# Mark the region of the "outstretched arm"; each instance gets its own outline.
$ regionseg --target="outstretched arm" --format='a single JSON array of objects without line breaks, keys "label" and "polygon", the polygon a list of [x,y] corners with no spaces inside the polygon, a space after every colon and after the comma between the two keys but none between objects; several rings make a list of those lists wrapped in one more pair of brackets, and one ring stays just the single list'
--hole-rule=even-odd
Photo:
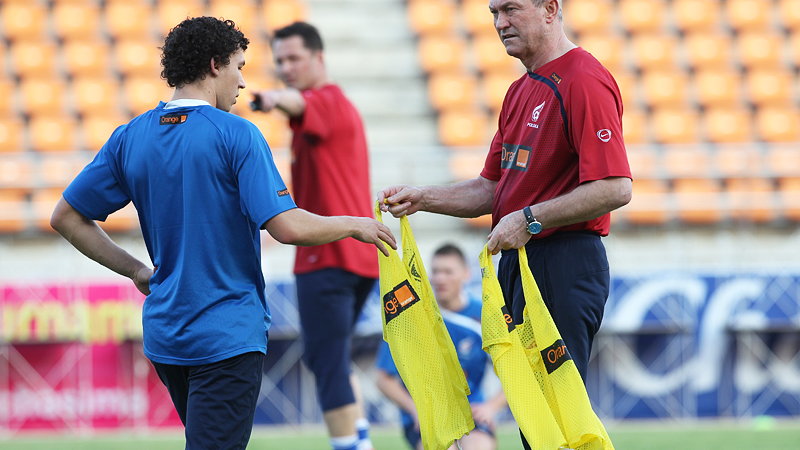
[{"label": "outstretched arm", "polygon": [[425,211],[459,217],[477,217],[491,212],[497,182],[480,177],[449,185],[437,186],[425,186],[419,187],[404,185],[391,186],[379,192],[377,199],[380,203],[382,211],[387,211],[396,217],[413,214],[418,211]]},{"label": "outstretched arm", "polygon": [[139,291],[146,295],[150,294],[149,281],[153,274],[153,270],[142,262],[135,258],[111,240],[107,234],[93,221],[83,216],[76,210],[62,197],[57,204],[49,224],[77,249],[86,256],[117,273],[131,279],[135,284]]},{"label": "outstretched arm", "polygon": [[258,91],[253,93],[254,100],[260,104],[263,111],[268,112],[277,108],[286,114],[290,117],[299,117],[304,113],[306,106],[306,102],[301,93],[297,89],[292,88]]}]

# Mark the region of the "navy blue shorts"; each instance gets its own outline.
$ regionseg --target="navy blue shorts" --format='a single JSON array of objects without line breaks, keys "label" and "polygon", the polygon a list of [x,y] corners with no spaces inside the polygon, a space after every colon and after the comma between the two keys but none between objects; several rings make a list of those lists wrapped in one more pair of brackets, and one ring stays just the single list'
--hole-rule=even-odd
[{"label": "navy blue shorts", "polygon": [[179,416],[185,427],[186,449],[245,449],[249,440],[253,425],[254,414],[260,390],[263,368],[264,354],[259,352],[249,352],[214,363],[196,366],[181,366],[157,363],[153,362],[157,374],[168,390]]},{"label": "navy blue shorts", "polygon": [[303,359],[315,377],[318,398],[322,412],[355,403],[355,397],[350,383],[351,365],[351,336],[362,308],[373,289],[377,280],[373,278],[362,277],[337,267],[296,275],[298,307],[304,346]]},{"label": "navy blue shorts", "polygon": [[[610,277],[606,253],[600,237],[596,234],[584,232],[564,232],[539,240],[532,240],[526,246],[529,265],[545,302],[579,372],[585,381],[593,339],[600,326],[609,291]],[[525,300],[522,290],[517,250],[503,251],[498,270],[498,276],[507,307],[512,313],[515,323],[521,323]],[[530,448],[523,437],[523,444],[526,449]]]}]

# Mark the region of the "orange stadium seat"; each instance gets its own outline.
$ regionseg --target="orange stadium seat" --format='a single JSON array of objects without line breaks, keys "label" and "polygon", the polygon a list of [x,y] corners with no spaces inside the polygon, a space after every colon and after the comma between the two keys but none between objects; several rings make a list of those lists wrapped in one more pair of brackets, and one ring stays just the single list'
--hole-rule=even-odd
[{"label": "orange stadium seat", "polygon": [[84,167],[90,161],[85,157],[79,156],[76,154],[45,154],[38,164],[38,170],[39,174],[38,178],[41,187],[50,188],[65,188],[72,180]]},{"label": "orange stadium seat", "polygon": [[97,222],[98,225],[107,232],[129,232],[138,229],[139,223],[137,213],[132,203],[129,204],[108,216],[104,222]]},{"label": "orange stadium seat", "polygon": [[742,107],[714,107],[706,110],[702,117],[705,137],[708,142],[717,143],[746,142],[752,141],[754,137],[752,123],[752,117],[749,111]]},{"label": "orange stadium seat", "polygon": [[788,106],[786,107],[764,107],[757,110],[755,117],[755,122],[758,135],[761,140],[768,142],[800,142],[800,111],[794,107]]},{"label": "orange stadium seat", "polygon": [[54,3],[51,15],[54,31],[59,38],[66,39],[80,39],[95,38],[100,28],[100,9],[97,2],[93,0],[75,0],[63,1],[63,0]]},{"label": "orange stadium seat", "polygon": [[30,120],[28,129],[30,138],[31,146],[34,150],[42,152],[70,152],[78,149],[76,138],[77,124],[74,119],[61,115],[53,115],[51,116],[43,115],[34,117]]},{"label": "orange stadium seat", "polygon": [[408,15],[410,24],[413,31],[419,34],[440,33],[449,33],[455,31],[456,4],[451,0],[411,0],[408,5]]},{"label": "orange stadium seat", "polygon": [[674,36],[661,33],[647,33],[636,35],[632,38],[631,46],[635,63],[637,67],[643,70],[674,70],[676,60],[677,40]]},{"label": "orange stadium seat", "polygon": [[800,30],[800,9],[797,4],[796,0],[778,0],[778,15],[780,18],[782,24],[786,29],[794,31]]},{"label": "orange stadium seat", "polygon": [[673,147],[665,149],[662,155],[662,166],[665,171],[667,176],[671,178],[703,178],[712,175],[711,156],[705,148],[689,146],[690,147]]},{"label": "orange stadium seat", "polygon": [[665,180],[656,179],[638,178],[634,173],[633,190],[633,195],[630,203],[619,210],[612,213],[612,218],[616,215],[620,215],[627,221],[634,225],[661,225],[669,221],[672,214],[672,208],[670,204],[670,197]]},{"label": "orange stadium seat", "polygon": [[104,10],[105,27],[106,33],[116,39],[152,39],[152,22],[153,10],[149,2],[134,1],[126,0],[107,0]]},{"label": "orange stadium seat", "polygon": [[44,40],[20,40],[13,43],[10,49],[10,55],[11,71],[22,78],[33,76],[55,76],[57,73],[56,67],[57,57],[57,49],[54,43]]},{"label": "orange stadium seat", "polygon": [[166,36],[170,29],[171,29],[187,18],[205,15],[205,6],[203,0],[158,0],[156,4],[156,29],[159,34]]},{"label": "orange stadium seat", "polygon": [[134,76],[143,75],[157,78],[160,74],[161,70],[160,60],[161,52],[158,48],[160,44],[150,40],[136,39],[119,40],[114,46],[115,62],[116,71],[125,76]]},{"label": "orange stadium seat", "polygon": [[639,79],[633,72],[623,71],[619,72],[612,74],[619,88],[625,108],[640,107],[642,102],[641,96],[639,93]]},{"label": "orange stadium seat", "polygon": [[[800,28],[794,30],[791,34],[788,39],[789,55],[800,55]],[[800,69],[800,58],[794,58],[792,63],[796,69]]]},{"label": "orange stadium seat", "polygon": [[640,144],[648,141],[648,120],[645,112],[638,108],[629,107],[624,110],[622,118],[623,133],[623,137],[626,144]]},{"label": "orange stadium seat", "polygon": [[33,222],[38,230],[48,232],[55,232],[50,225],[50,218],[56,205],[62,196],[63,189],[56,188],[54,189],[42,189],[34,191],[31,199],[31,203],[33,215]]},{"label": "orange stadium seat", "polygon": [[657,32],[663,28],[663,23],[667,10],[664,0],[620,0],[618,6],[622,27],[626,30],[632,33],[651,32]]},{"label": "orange stadium seat", "polygon": [[290,142],[290,132],[287,121],[284,116],[278,113],[255,113],[245,117],[258,127],[272,150],[273,149],[286,148]]},{"label": "orange stadium seat", "polygon": [[44,37],[47,29],[47,11],[41,3],[32,1],[30,2],[4,2],[0,11],[0,23],[2,23],[2,30],[4,37],[13,41],[20,39],[25,40],[36,39],[40,39]]},{"label": "orange stadium seat", "polygon": [[647,178],[661,178],[659,158],[658,153],[648,146],[639,146],[627,149],[627,155],[631,171],[634,179]]},{"label": "orange stadium seat", "polygon": [[267,26],[267,31],[274,30],[294,22],[306,20],[308,14],[305,4],[299,0],[268,0],[263,3],[260,17],[262,26]]},{"label": "orange stadium seat", "polygon": [[655,142],[666,144],[685,144],[698,142],[698,122],[699,118],[696,111],[685,108],[668,107],[656,109],[651,116],[651,123],[653,138]]},{"label": "orange stadium seat", "polygon": [[688,79],[684,71],[670,70],[655,70],[644,73],[641,80],[645,102],[650,106],[655,107],[663,107],[667,106],[676,107],[686,106],[688,103]]},{"label": "orange stadium seat", "polygon": [[465,147],[484,146],[489,143],[488,134],[489,125],[485,114],[479,111],[445,111],[440,114],[438,122],[439,136],[441,143],[446,146],[455,147]]},{"label": "orange stadium seat", "polygon": [[35,186],[35,180],[33,174],[33,166],[30,156],[24,153],[10,153],[0,155],[0,192],[12,192],[25,193]]},{"label": "orange stadium seat", "polygon": [[449,160],[450,171],[456,181],[471,179],[476,177],[482,172],[487,154],[483,151],[465,152],[451,152]]},{"label": "orange stadium seat", "polygon": [[727,68],[705,68],[695,72],[693,83],[694,91],[693,97],[701,107],[731,107],[741,104],[742,100],[741,95],[742,77],[738,72]]},{"label": "orange stadium seat", "polygon": [[572,0],[564,9],[565,17],[564,19],[565,25],[575,32],[581,34],[585,33],[608,32],[612,30],[614,7],[613,2],[608,0]]},{"label": "orange stadium seat", "polygon": [[727,180],[726,189],[731,218],[738,220],[751,221],[757,223],[766,223],[777,219],[777,205],[775,191],[771,180],[763,178],[739,178]]},{"label": "orange stadium seat", "polygon": [[626,43],[621,36],[607,32],[582,33],[577,44],[589,52],[607,68],[611,72],[615,74],[623,70],[625,63],[625,55]]},{"label": "orange stadium seat", "polygon": [[27,114],[36,115],[56,115],[64,112],[66,104],[66,85],[61,79],[42,76],[26,78],[20,84],[20,91],[21,105],[23,109]]},{"label": "orange stadium seat", "polygon": [[70,76],[103,75],[109,73],[110,61],[110,47],[106,42],[92,39],[77,39],[64,42],[62,49],[62,53],[65,65],[65,70]]},{"label": "orange stadium seat", "polygon": [[522,75],[514,70],[508,72],[493,72],[484,75],[481,80],[481,89],[483,98],[486,106],[493,111],[500,111],[503,101],[510,85]]},{"label": "orange stadium seat", "polygon": [[273,73],[274,69],[273,55],[269,43],[264,40],[259,39],[254,37],[250,39],[245,55],[245,65],[243,72],[247,84],[249,85],[249,77],[255,77],[262,78],[267,75]]},{"label": "orange stadium seat", "polygon": [[800,153],[795,145],[789,145],[783,146],[778,144],[769,146],[766,156],[766,164],[770,174],[774,177],[783,178],[800,178]]},{"label": "orange stadium seat", "polygon": [[726,23],[736,31],[759,30],[764,30],[770,28],[771,24],[772,5],[767,6],[763,0],[728,0],[725,2],[725,11]]},{"label": "orange stadium seat", "polygon": [[756,68],[777,68],[783,65],[783,54],[784,41],[782,36],[772,31],[763,32],[757,31],[741,33],[737,40],[736,50],[739,62],[741,66],[747,69]]},{"label": "orange stadium seat", "polygon": [[249,38],[252,39],[259,34],[261,27],[259,23],[259,18],[256,7],[252,2],[223,0],[210,0],[208,8],[208,15],[219,18],[233,20],[238,28]]},{"label": "orange stadium seat", "polygon": [[747,144],[747,146],[727,147],[720,147],[713,153],[712,164],[719,176],[725,178],[736,178],[759,177],[763,175],[763,165],[761,152],[752,146]]},{"label": "orange stadium seat", "polygon": [[521,62],[517,59],[508,55],[502,43],[497,35],[488,34],[473,37],[471,44],[472,50],[477,70],[483,73],[496,72],[498,71],[503,72],[513,71],[521,73],[524,69]]},{"label": "orange stadium seat", "polygon": [[678,179],[674,181],[673,191],[677,209],[677,216],[683,222],[691,224],[711,224],[719,222],[725,217],[723,210],[725,206],[722,202],[723,199],[718,181],[706,178],[690,178],[688,179]]},{"label": "orange stadium seat", "polygon": [[484,0],[464,0],[461,6],[464,26],[467,32],[473,35],[486,35],[493,36],[499,41],[496,29],[493,24],[493,17],[488,8],[488,3]]},{"label": "orange stadium seat", "polygon": [[720,7],[720,2],[717,0],[674,0],[672,4],[672,9],[676,25],[679,30],[686,32],[702,31],[711,29],[717,26],[721,14]]},{"label": "orange stadium seat", "polygon": [[794,177],[792,178],[784,178],[779,180],[778,184],[780,208],[784,217],[789,220],[800,222],[800,177]]},{"label": "orange stadium seat", "polygon": [[426,72],[430,72],[440,70],[463,70],[465,62],[465,53],[466,45],[464,39],[458,36],[452,35],[427,35],[421,37],[419,43],[419,54],[421,66]]},{"label": "orange stadium seat", "polygon": [[428,81],[428,97],[433,107],[438,110],[447,109],[469,109],[477,107],[477,100],[476,96],[477,88],[477,79],[472,75],[461,71],[459,72],[439,72],[432,74]]},{"label": "orange stadium seat", "polygon": [[684,39],[684,46],[686,61],[689,66],[693,68],[709,68],[721,70],[726,67],[732,67],[733,55],[732,49],[733,45],[731,37],[724,33],[713,31],[699,31],[688,34]]},{"label": "orange stadium seat", "polygon": [[108,139],[117,127],[127,122],[127,116],[123,116],[118,113],[111,113],[99,111],[94,113],[85,115],[81,122],[81,129],[83,140],[82,148],[89,151],[97,152]]},{"label": "orange stadium seat", "polygon": [[171,97],[171,90],[164,80],[151,76],[140,76],[126,79],[122,87],[123,92],[124,104],[132,115],[139,115],[157,106],[159,101],[168,101]]},{"label": "orange stadium seat", "polygon": [[757,68],[747,73],[746,84],[746,89],[749,101],[754,104],[760,107],[765,106],[784,106],[793,104],[794,95],[793,91],[794,75],[787,70],[781,69],[761,69]]},{"label": "orange stadium seat", "polygon": [[0,119],[0,154],[12,152],[19,152],[25,150],[26,146],[25,139],[25,125],[21,120],[13,116],[2,116]]},{"label": "orange stadium seat", "polygon": [[96,113],[111,114],[115,113],[119,107],[119,100],[120,84],[116,79],[109,77],[81,77],[73,80],[71,85],[72,89],[72,103],[76,112],[83,115]]},{"label": "orange stadium seat", "polygon": [[10,80],[0,77],[0,96],[3,100],[0,104],[0,118],[5,118],[16,112],[16,103],[14,97],[16,90],[15,84]]},{"label": "orange stadium seat", "polygon": [[28,204],[24,194],[16,192],[0,190],[0,233],[18,233],[24,230],[27,226],[27,212]]}]

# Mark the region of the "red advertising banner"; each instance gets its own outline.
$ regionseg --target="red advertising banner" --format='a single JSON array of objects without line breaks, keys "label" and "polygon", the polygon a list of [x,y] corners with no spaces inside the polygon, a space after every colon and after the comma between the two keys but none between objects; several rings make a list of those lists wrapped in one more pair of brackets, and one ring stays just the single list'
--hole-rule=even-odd
[{"label": "red advertising banner", "polygon": [[83,430],[123,428],[154,428],[179,426],[180,422],[167,393],[141,349],[141,309],[144,298],[131,284],[60,284],[56,285],[0,285],[0,431],[12,432],[30,430]]}]

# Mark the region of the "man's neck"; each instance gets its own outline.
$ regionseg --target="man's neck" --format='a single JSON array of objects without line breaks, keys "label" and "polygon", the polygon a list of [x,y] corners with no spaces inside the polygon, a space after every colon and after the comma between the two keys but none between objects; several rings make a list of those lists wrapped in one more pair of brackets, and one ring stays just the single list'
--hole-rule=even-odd
[{"label": "man's neck", "polygon": [[194,99],[206,101],[212,106],[216,107],[216,96],[213,90],[207,83],[199,82],[188,84],[175,89],[174,93],[171,100],[188,99]]},{"label": "man's neck", "polygon": [[523,61],[524,64],[528,71],[532,72],[546,64],[562,56],[571,50],[577,47],[577,45],[570,41],[563,32],[561,29],[557,34],[557,38],[549,45],[544,48],[542,52],[538,52],[538,56],[534,56],[530,61]]},{"label": "man's neck", "polygon": [[463,292],[461,292],[456,296],[449,299],[440,299],[441,306],[446,309],[450,311],[457,312],[461,311],[466,305],[466,301]]}]

